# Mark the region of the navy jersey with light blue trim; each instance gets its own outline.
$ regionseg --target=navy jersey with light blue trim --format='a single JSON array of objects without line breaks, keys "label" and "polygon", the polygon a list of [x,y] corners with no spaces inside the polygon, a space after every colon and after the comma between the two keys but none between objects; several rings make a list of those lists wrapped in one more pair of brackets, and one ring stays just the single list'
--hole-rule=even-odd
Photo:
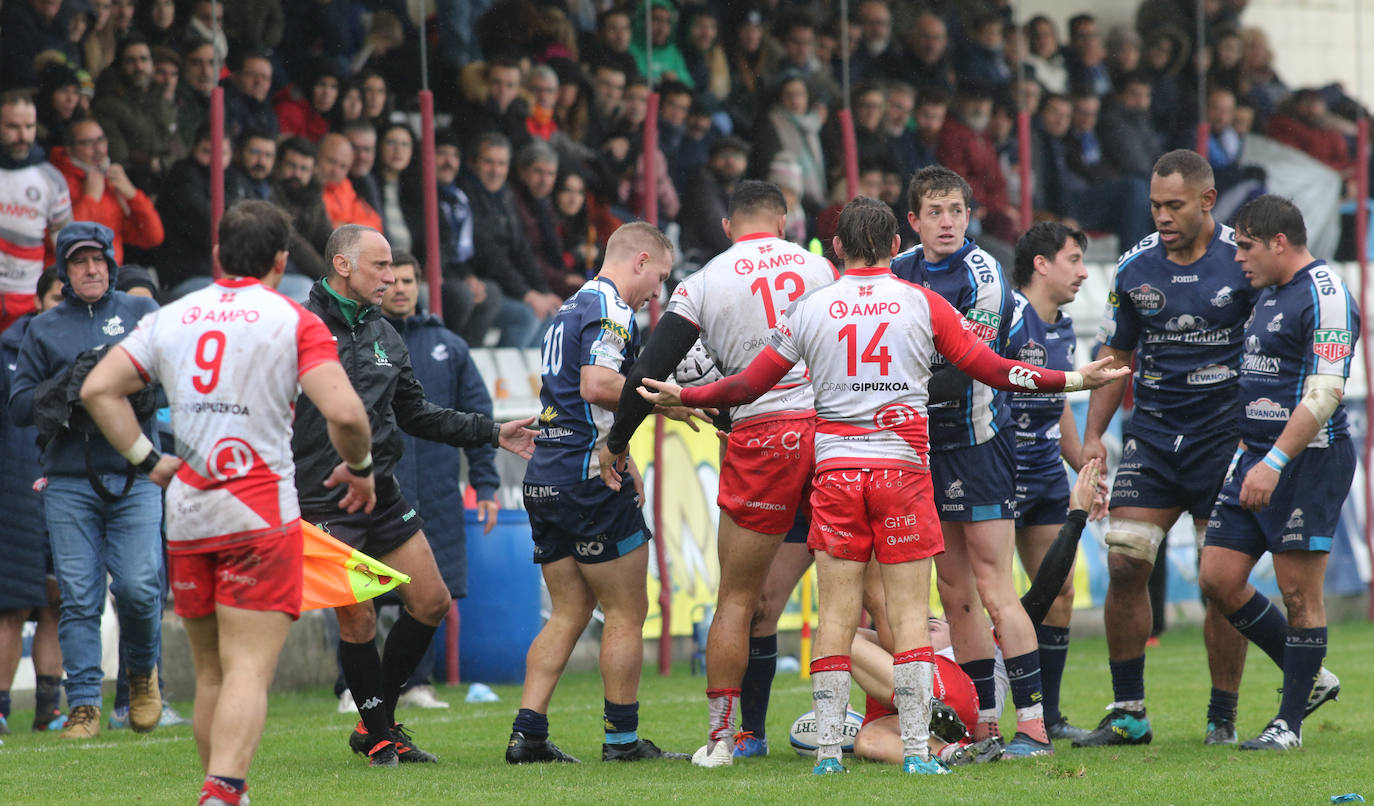
[{"label": "navy jersey with light blue trim", "polygon": [[545,334],[541,352],[541,410],[534,454],[526,470],[525,481],[566,485],[596,476],[599,471],[596,457],[607,436],[615,414],[583,400],[580,388],[582,366],[590,364],[608,368],[627,376],[640,348],[640,334],[631,308],[622,301],[612,281],[594,277],[562,305]]},{"label": "navy jersey with light blue trim", "polygon": [[[1239,386],[1244,415],[1241,421],[1241,437],[1251,451],[1265,452],[1279,436],[1302,397],[1306,377],[1317,373],[1348,379],[1360,330],[1360,312],[1344,282],[1322,261],[1316,261],[1300,270],[1288,283],[1262,289],[1245,334]],[[1342,403],[1307,447],[1321,448],[1349,436],[1346,412]]]},{"label": "navy jersey with light blue trim", "polygon": [[[1014,309],[1011,286],[997,261],[970,239],[966,239],[965,246],[940,263],[926,262],[920,244],[898,255],[891,264],[893,274],[900,279],[927,287],[947,300],[967,321],[965,326],[997,353],[1004,355]],[[928,406],[930,450],[949,450],[985,443],[1011,422],[1007,393],[971,380],[967,389],[958,399]],[[931,371],[937,371],[947,365],[944,357],[938,355]]]},{"label": "navy jersey with light blue trim", "polygon": [[[1016,432],[1016,458],[1018,474],[1060,468],[1060,421],[1067,396],[1063,392],[1051,394],[1013,393],[1011,399],[1011,417]],[[1064,371],[1074,370],[1076,340],[1071,318],[1061,313],[1054,324],[1045,323],[1021,292],[1014,292],[1015,310],[1008,340],[1006,357],[1037,366]]]},{"label": "navy jersey with light blue trim", "polygon": [[1136,368],[1133,378],[1136,413],[1129,427],[1170,436],[1234,428],[1238,413],[1238,376],[1244,327],[1257,295],[1235,261],[1235,239],[1233,229],[1217,223],[1206,253],[1187,267],[1170,261],[1155,232],[1120,257],[1098,339],[1114,349],[1136,352]]}]

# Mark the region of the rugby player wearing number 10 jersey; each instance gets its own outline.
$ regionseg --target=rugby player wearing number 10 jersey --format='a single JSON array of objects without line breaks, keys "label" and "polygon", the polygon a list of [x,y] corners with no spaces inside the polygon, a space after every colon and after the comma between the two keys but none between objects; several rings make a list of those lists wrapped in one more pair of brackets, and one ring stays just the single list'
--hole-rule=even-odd
[{"label": "rugby player wearing number 10 jersey", "polygon": [[834,246],[847,271],[838,282],[804,294],[779,320],[769,345],[743,372],[705,386],[687,389],[645,378],[645,398],[660,405],[679,405],[685,399],[711,405],[741,405],[771,390],[798,361],[806,360],[816,394],[816,475],[812,497],[813,521],[807,545],[816,551],[819,591],[819,627],[811,669],[819,738],[817,774],[841,772],[841,739],[851,680],[849,650],[859,620],[864,566],[875,555],[881,570],[894,645],[893,671],[906,773],[939,774],[948,770],[930,755],[927,741],[933,666],[927,620],[931,558],[945,548],[931,494],[925,409],[931,363],[937,351],[974,378],[998,388],[1053,392],[1096,387],[1126,375],[1126,370],[1104,370],[1102,361],[1065,373],[1006,360],[986,348],[957,312],[936,293],[893,277],[888,267],[899,246],[896,219],[883,202],[859,196],[842,211]]}]

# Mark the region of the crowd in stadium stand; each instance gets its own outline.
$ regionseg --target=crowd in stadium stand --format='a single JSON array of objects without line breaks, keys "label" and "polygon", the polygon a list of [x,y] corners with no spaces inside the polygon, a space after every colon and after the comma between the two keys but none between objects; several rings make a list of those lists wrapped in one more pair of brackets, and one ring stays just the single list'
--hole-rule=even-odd
[{"label": "crowd in stadium stand", "polygon": [[[394,248],[427,260],[418,104],[423,36],[436,109],[436,164],[444,325],[474,345],[533,346],[562,301],[595,272],[610,234],[656,199],[660,225],[672,228],[686,266],[700,264],[730,245],[718,225],[733,185],[744,177],[774,181],[789,200],[788,236],[797,242],[828,241],[849,189],[845,180],[844,79],[838,3],[818,0],[441,0],[428,20],[414,20],[404,0],[5,0],[0,5],[0,91],[29,93],[37,113],[37,151],[0,154],[0,179],[47,162],[68,186],[72,220],[103,223],[114,231],[113,255],[164,302],[212,280],[210,93],[223,86],[226,204],[253,198],[279,204],[295,222],[285,292],[301,299],[325,272],[324,244],[333,228],[350,222],[380,229]],[[1265,189],[1270,173],[1245,153],[1252,136],[1263,135],[1286,154],[1306,154],[1300,170],[1335,172],[1333,208],[1354,199],[1357,103],[1337,87],[1290,89],[1275,71],[1267,33],[1244,25],[1245,0],[1210,0],[1201,43],[1193,0],[1143,0],[1132,27],[1107,28],[1090,13],[1014,20],[1009,0],[856,0],[850,3],[848,80],[861,193],[881,198],[905,220],[906,182],[922,166],[940,162],[967,178],[974,191],[972,234],[995,255],[1007,256],[1018,235],[1036,220],[1054,219],[1114,239],[1122,251],[1152,230],[1147,198],[1150,167],[1165,150],[1197,144],[1199,110],[1205,110],[1208,150],[1222,196],[1219,219]],[[1031,216],[1022,215],[1017,111],[1031,113]],[[653,91],[658,94],[657,152],[644,160],[644,135]],[[10,243],[8,225],[0,229],[0,248],[35,250]],[[5,449],[6,470],[20,453],[14,441]],[[51,237],[42,250],[45,265],[56,261]]]}]

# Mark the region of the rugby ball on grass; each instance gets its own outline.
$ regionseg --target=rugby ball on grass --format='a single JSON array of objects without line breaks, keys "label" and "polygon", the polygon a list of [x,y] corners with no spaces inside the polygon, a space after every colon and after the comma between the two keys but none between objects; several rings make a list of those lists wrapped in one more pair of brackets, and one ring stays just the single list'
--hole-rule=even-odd
[{"label": "rugby ball on grass", "polygon": [[[790,732],[790,742],[795,751],[803,757],[814,758],[817,748],[817,725],[814,711],[808,711],[797,718],[792,725]],[[842,750],[845,755],[853,754],[855,739],[863,722],[863,717],[852,709],[847,709],[846,718],[842,728],[843,737]]]}]

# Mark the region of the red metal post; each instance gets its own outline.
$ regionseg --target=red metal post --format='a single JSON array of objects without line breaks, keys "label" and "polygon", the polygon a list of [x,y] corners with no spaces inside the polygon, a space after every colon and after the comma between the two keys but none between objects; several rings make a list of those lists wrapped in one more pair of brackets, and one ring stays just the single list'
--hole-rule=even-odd
[{"label": "red metal post", "polygon": [[[224,211],[224,168],[223,159],[224,123],[223,88],[217,85],[211,91],[209,116],[211,143],[210,174],[211,218],[211,242],[212,252],[218,245],[218,226]],[[217,259],[212,261],[213,276],[217,279],[222,276],[222,270]]]},{"label": "red metal post", "polygon": [[847,198],[851,200],[858,195],[859,179],[859,171],[856,138],[851,111],[847,106],[836,111],[841,130],[842,136],[844,167],[847,186]]},{"label": "red metal post", "polygon": [[1209,157],[1209,147],[1210,127],[1207,121],[1204,119],[1198,122],[1196,137],[1195,151],[1205,159]]},{"label": "red metal post", "polygon": [[[422,132],[421,158],[422,162],[422,179],[424,191],[426,260],[424,269],[429,291],[429,309],[434,315],[442,317],[442,306],[439,234],[433,101],[433,93],[426,89],[419,92]],[[456,651],[456,646],[450,648],[450,654]]]},{"label": "red metal post", "polygon": [[1029,228],[1033,214],[1031,164],[1031,132],[1030,111],[1026,109],[1019,109],[1017,115],[1018,159],[1018,168],[1020,184],[1020,197],[1019,201],[1020,225],[1022,230]]}]

